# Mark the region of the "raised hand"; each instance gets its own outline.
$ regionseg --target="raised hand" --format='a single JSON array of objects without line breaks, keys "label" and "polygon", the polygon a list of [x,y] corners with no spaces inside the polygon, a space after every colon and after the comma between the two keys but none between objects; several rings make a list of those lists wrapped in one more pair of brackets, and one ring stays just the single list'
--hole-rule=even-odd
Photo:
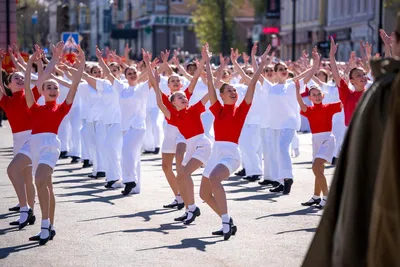
[{"label": "raised hand", "polygon": [[126,43],[124,50],[124,54],[129,54],[132,49],[132,47],[129,47],[128,43]]},{"label": "raised hand", "polygon": [[54,45],[52,48],[52,51],[53,57],[58,57],[62,55],[63,50],[64,46],[64,42],[61,41],[57,43],[55,47]]},{"label": "raised hand", "polygon": [[338,44],[335,44],[335,42],[332,36],[331,38],[331,45],[330,52],[330,56],[335,56],[336,52],[337,52]]},{"label": "raised hand", "polygon": [[231,50],[231,61],[233,62],[237,62],[238,56],[237,52],[235,52],[235,51],[232,47]]},{"label": "raised hand", "polygon": [[251,57],[254,57],[256,55],[258,47],[258,42],[255,42],[253,45],[251,52]]},{"label": "raised hand", "polygon": [[97,59],[101,59],[103,54],[103,51],[98,48],[98,46],[96,46],[96,55]]},{"label": "raised hand", "polygon": [[142,50],[143,60],[146,64],[146,66],[149,62],[150,64],[150,58],[151,60],[150,54],[143,49]]},{"label": "raised hand", "polygon": [[366,56],[368,60],[371,59],[372,55],[372,47],[370,43],[369,45],[368,41],[365,46],[365,48]]},{"label": "raised hand", "polygon": [[8,46],[8,52],[11,57],[15,57],[14,56],[13,50],[11,46]]},{"label": "raised hand", "polygon": [[12,48],[15,53],[19,53],[19,48],[16,43],[13,43],[12,46]]},{"label": "raised hand", "polygon": [[269,53],[271,49],[271,45],[268,45],[268,46],[264,52],[261,57],[261,61],[265,64],[269,63],[271,59],[268,56]]},{"label": "raised hand", "polygon": [[165,50],[165,52],[161,51],[161,58],[163,63],[167,63],[168,61],[169,56],[170,54],[170,50]]},{"label": "raised hand", "polygon": [[[85,54],[80,45],[77,45],[78,54],[77,55],[78,65],[85,64],[86,59],[85,58]],[[97,47],[96,52],[96,56],[97,54],[97,50],[99,50]]]},{"label": "raised hand", "polygon": [[242,54],[243,59],[245,63],[248,63],[250,58],[244,51]]},{"label": "raised hand", "polygon": [[159,59],[157,58],[155,58],[151,64],[151,66],[153,69],[156,68],[159,62]]},{"label": "raised hand", "polygon": [[206,43],[202,48],[202,59],[203,59],[207,62],[209,62],[212,55],[211,51],[210,53],[209,50],[208,43]]},{"label": "raised hand", "polygon": [[391,36],[390,36],[382,29],[380,29],[379,32],[380,32],[380,36],[385,45],[390,45],[392,41]]},{"label": "raised hand", "polygon": [[[175,66],[178,66],[180,64],[179,59],[175,56],[173,56],[172,61]],[[175,51],[174,49],[174,55],[175,53],[176,49]]]}]

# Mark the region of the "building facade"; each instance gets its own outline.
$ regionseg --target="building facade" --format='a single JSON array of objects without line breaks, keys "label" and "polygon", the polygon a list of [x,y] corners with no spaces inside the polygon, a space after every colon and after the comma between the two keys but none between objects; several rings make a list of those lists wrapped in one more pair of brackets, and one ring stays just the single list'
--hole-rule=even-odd
[{"label": "building facade", "polygon": [[[176,49],[178,48],[189,53],[198,53],[198,43],[194,29],[192,17],[192,12],[196,7],[190,4],[191,0],[114,0],[112,16],[113,15],[112,46],[122,52],[125,43],[129,43],[133,48],[132,53],[140,58],[142,48],[157,54],[162,50],[167,49]],[[245,45],[254,22],[253,8],[248,2],[244,7],[235,9],[234,15],[236,22],[236,27],[240,42]]]},{"label": "building facade", "polygon": [[0,0],[0,47],[6,47],[11,44],[16,42],[17,40],[17,34],[16,11],[16,1],[8,0]]},{"label": "building facade", "polygon": [[[325,41],[324,27],[326,22],[326,0],[296,0],[296,28],[295,55],[295,59],[301,56],[303,50],[310,52],[313,46],[320,45]],[[292,59],[292,50],[293,40],[292,36],[293,22],[293,0],[281,0],[281,58],[287,60]]]}]

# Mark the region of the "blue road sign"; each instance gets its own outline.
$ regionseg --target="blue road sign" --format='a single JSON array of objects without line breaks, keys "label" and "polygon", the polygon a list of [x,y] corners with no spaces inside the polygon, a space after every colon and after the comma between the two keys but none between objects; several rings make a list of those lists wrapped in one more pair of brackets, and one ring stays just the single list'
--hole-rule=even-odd
[{"label": "blue road sign", "polygon": [[63,32],[62,34],[62,38],[61,38],[64,43],[66,43],[70,41],[73,41],[76,45],[79,44],[79,33],[77,32]]}]

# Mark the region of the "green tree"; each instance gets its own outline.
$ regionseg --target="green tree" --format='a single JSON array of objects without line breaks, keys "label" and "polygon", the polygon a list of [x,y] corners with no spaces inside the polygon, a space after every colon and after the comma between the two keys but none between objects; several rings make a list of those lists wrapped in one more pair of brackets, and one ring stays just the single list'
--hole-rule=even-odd
[{"label": "green tree", "polygon": [[195,25],[195,30],[197,37],[200,41],[202,43],[208,42],[213,53],[220,52],[225,55],[228,55],[231,47],[235,45],[235,33],[234,29],[235,24],[232,12],[233,10],[232,5],[240,6],[243,4],[243,0],[205,0],[199,1],[193,0],[191,4],[195,5],[195,9],[192,14]]}]

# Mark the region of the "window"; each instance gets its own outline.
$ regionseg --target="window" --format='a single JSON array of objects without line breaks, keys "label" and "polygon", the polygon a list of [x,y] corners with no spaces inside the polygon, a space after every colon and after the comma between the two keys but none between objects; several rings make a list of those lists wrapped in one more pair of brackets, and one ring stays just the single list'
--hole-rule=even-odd
[{"label": "window", "polygon": [[183,29],[182,27],[178,29],[172,29],[170,35],[170,43],[171,47],[175,48],[182,47],[183,47],[184,37],[183,33]]}]

